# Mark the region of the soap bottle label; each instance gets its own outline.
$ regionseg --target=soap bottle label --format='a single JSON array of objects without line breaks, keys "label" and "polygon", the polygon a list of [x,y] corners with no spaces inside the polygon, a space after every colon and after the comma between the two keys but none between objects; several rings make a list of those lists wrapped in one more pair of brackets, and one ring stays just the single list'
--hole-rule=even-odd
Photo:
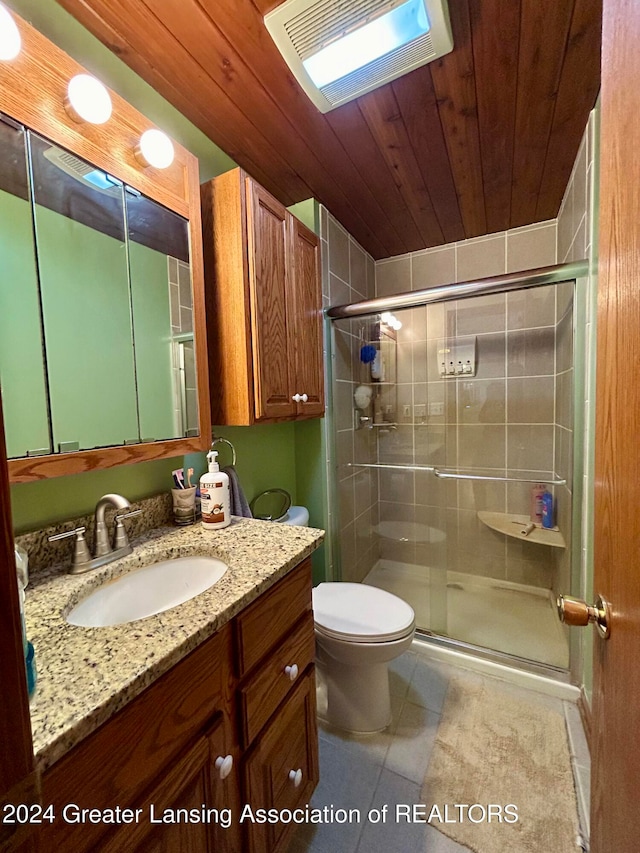
[{"label": "soap bottle label", "polygon": [[[212,484],[208,487],[201,487],[201,521],[207,523],[220,523],[225,521],[224,504],[215,500],[216,496],[215,491],[223,486],[222,482]],[[210,491],[210,487],[213,492]]]}]

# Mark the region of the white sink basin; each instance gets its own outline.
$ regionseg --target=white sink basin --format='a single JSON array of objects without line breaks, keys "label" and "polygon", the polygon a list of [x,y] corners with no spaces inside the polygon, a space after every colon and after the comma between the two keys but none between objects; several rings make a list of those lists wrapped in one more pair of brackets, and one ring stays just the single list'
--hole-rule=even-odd
[{"label": "white sink basin", "polygon": [[162,612],[185,602],[208,589],[223,577],[228,567],[218,559],[206,557],[184,557],[160,562],[133,571],[103,585],[74,607],[66,617],[70,624],[86,627],[103,627],[131,622]]}]

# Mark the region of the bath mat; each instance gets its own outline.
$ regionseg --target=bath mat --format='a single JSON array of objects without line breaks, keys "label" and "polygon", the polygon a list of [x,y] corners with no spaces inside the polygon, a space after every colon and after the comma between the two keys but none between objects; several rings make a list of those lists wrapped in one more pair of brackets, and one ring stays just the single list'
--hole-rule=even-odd
[{"label": "bath mat", "polygon": [[[498,689],[460,679],[451,679],[431,758],[422,789],[422,803],[427,805],[429,823],[443,833],[476,853],[542,853],[575,853],[579,850],[577,806],[564,716],[541,705],[514,697]],[[512,822],[516,811],[506,805],[517,806],[517,822]]]}]

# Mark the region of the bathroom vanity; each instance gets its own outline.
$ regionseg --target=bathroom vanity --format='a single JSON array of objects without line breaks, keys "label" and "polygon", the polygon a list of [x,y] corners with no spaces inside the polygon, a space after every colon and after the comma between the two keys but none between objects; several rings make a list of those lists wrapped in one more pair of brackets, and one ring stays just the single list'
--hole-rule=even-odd
[{"label": "bathroom vanity", "polygon": [[[215,554],[230,566],[224,578],[201,595],[167,612],[126,625],[87,629],[68,625],[63,617],[93,583],[68,576],[50,578],[32,592],[31,621],[40,653],[41,681],[32,710],[36,762],[42,769],[42,803],[56,818],[41,825],[41,849],[173,851],[278,851],[285,848],[295,824],[255,822],[258,809],[291,809],[307,803],[318,781],[317,737],[310,552],[321,542],[321,531],[236,519],[231,527],[212,536],[195,529],[154,532],[129,558],[125,568],[183,554]],[[41,621],[46,600],[62,602],[62,608]]]}]

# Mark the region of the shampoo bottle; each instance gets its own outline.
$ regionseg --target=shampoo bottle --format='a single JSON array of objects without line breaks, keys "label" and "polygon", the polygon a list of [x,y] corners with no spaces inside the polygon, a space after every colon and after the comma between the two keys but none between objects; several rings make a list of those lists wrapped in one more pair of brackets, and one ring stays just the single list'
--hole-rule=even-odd
[{"label": "shampoo bottle", "polygon": [[218,452],[210,451],[207,455],[209,466],[208,473],[203,474],[200,480],[201,514],[203,528],[210,529],[216,529],[228,526],[231,522],[230,503],[230,487],[228,475],[220,470],[217,460]]},{"label": "shampoo bottle", "polygon": [[553,499],[552,494],[546,490],[542,496],[542,528],[551,529],[554,527],[553,510]]}]

